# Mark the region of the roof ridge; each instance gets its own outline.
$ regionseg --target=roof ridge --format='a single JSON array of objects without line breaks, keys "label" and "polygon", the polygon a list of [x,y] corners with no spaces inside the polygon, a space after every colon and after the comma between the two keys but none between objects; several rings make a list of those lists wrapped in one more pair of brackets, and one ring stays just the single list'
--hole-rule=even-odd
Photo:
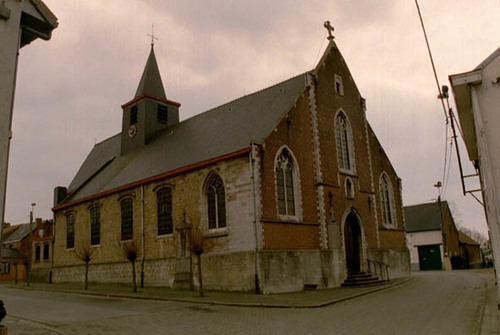
[{"label": "roof ridge", "polygon": [[94,147],[99,146],[105,143],[106,142],[113,140],[116,136],[117,137],[121,136],[122,132],[118,133],[103,140],[102,141],[95,144]]},{"label": "roof ridge", "polygon": [[[433,202],[430,202],[420,203],[412,205],[407,205],[402,208],[405,208],[421,206],[427,206],[436,205],[440,203],[437,201]],[[446,200],[441,200],[441,204],[448,204],[448,201]]]}]

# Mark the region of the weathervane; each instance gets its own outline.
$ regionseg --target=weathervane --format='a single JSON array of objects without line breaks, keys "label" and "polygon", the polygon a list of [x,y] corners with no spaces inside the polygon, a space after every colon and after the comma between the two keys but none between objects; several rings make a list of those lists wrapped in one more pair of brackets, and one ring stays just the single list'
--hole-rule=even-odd
[{"label": "weathervane", "polygon": [[159,38],[155,37],[154,32],[154,24],[152,24],[152,32],[153,33],[149,34],[146,35],[151,37],[151,45],[153,48],[154,44],[154,40],[159,40],[157,39]]},{"label": "weathervane", "polygon": [[332,34],[334,30],[335,29],[331,26],[330,21],[326,21],[324,24],[324,26],[327,30],[329,35],[327,39],[329,40],[333,40],[334,38],[333,34]]}]

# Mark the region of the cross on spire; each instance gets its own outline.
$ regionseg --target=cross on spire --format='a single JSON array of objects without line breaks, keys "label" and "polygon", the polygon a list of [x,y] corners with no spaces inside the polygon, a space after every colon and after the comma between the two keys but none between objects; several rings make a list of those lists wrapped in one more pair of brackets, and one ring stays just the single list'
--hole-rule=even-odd
[{"label": "cross on spire", "polygon": [[326,21],[324,24],[324,26],[327,30],[329,35],[327,39],[329,40],[333,40],[334,38],[333,33],[334,29],[335,28],[331,26],[330,21]]},{"label": "cross on spire", "polygon": [[152,32],[153,33],[149,34],[146,35],[151,37],[151,45],[153,48],[154,44],[154,40],[159,40],[157,39],[159,38],[155,37],[154,32],[154,24],[152,24]]}]

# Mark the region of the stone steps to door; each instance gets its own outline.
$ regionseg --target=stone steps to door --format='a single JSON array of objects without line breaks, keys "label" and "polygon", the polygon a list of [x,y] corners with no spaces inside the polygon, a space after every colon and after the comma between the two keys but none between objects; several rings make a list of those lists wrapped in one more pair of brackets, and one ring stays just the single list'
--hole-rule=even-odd
[{"label": "stone steps to door", "polygon": [[386,281],[370,273],[361,272],[359,273],[355,273],[349,274],[345,281],[341,284],[341,286],[346,287],[357,287],[366,286],[379,285],[385,283],[386,283]]}]

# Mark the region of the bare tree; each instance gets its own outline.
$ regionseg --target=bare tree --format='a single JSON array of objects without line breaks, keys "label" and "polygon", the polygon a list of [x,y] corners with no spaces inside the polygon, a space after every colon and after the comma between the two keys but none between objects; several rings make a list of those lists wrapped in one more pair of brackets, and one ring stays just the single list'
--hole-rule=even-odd
[{"label": "bare tree", "polygon": [[92,258],[93,250],[90,246],[90,244],[88,241],[84,241],[81,243],[79,243],[79,247],[75,249],[75,253],[76,257],[85,263],[85,270],[84,289],[88,291],[88,274],[89,264]]},{"label": "bare tree", "polygon": [[202,265],[201,258],[202,254],[207,253],[219,244],[216,238],[208,238],[204,235],[202,227],[197,226],[193,226],[190,230],[190,249],[191,253],[195,255],[197,260],[197,264],[199,287],[199,296],[202,297],[204,296],[203,280],[202,269]]},{"label": "bare tree", "polygon": [[15,271],[15,285],[19,284],[18,283],[18,266],[19,262],[18,260],[14,260],[12,264],[14,265]]},{"label": "bare tree", "polygon": [[195,227],[190,230],[191,234],[190,235],[190,246],[191,252],[195,255],[197,259],[198,274],[199,288],[199,296],[202,297],[204,296],[202,271],[201,262],[201,255],[206,251],[205,240],[202,230],[198,227]]},{"label": "bare tree", "polygon": [[132,267],[133,289],[133,293],[137,292],[137,287],[136,272],[135,261],[137,260],[139,253],[139,248],[135,241],[129,241],[127,242],[122,242],[121,245],[121,251],[123,256],[131,263]]}]

